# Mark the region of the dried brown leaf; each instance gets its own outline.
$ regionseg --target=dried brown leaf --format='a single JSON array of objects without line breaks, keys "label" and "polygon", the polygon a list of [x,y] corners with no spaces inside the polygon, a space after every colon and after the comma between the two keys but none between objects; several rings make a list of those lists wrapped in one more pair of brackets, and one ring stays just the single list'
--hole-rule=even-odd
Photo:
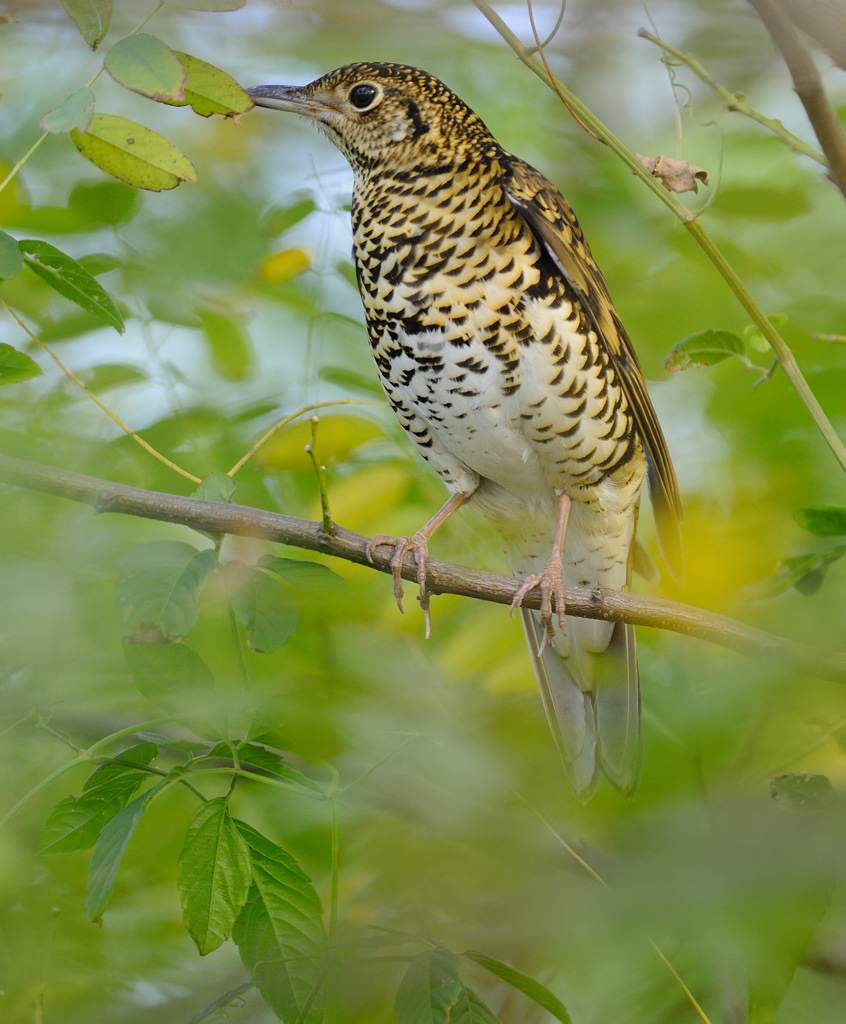
[{"label": "dried brown leaf", "polygon": [[700,180],[704,186],[708,186],[708,176],[706,171],[701,168],[686,161],[676,159],[663,156],[647,157],[636,153],[637,158],[650,174],[661,179],[663,185],[671,192],[678,193],[689,191],[698,192],[698,185]]}]

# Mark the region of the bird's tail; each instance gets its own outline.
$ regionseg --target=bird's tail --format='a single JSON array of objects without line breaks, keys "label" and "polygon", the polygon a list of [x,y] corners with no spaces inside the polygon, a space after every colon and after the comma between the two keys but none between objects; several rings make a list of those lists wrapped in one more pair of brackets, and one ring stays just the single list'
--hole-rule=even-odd
[{"label": "bird's tail", "polygon": [[521,609],[522,620],[548,721],[570,782],[581,800],[586,802],[594,794],[602,772],[616,788],[626,795],[633,793],[638,783],[641,765],[640,694],[634,626],[622,623],[599,623],[605,630],[590,629],[594,622],[567,616],[567,637],[561,636],[556,625],[556,638],[553,642],[545,641],[545,629],[536,610]]},{"label": "bird's tail", "polygon": [[[639,781],[641,762],[640,693],[634,628],[627,624],[566,616],[566,632],[562,632],[553,616],[554,636],[549,641],[538,612],[522,609],[523,624],[550,727],[572,785],[583,802],[591,798],[602,773],[626,796],[634,792]],[[620,590],[629,586],[636,547],[634,539],[637,517],[637,493],[631,499],[621,501],[618,509],[607,498],[601,522],[592,508],[574,501],[571,507],[562,560],[564,585],[598,586]],[[522,534],[509,538],[509,556],[514,574],[522,577],[542,571],[551,552],[554,523],[548,518],[526,516],[522,519]]]}]

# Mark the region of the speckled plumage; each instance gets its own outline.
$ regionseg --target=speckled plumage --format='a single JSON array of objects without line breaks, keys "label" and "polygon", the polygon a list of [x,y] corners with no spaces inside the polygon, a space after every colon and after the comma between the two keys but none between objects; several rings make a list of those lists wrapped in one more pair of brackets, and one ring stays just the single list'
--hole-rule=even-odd
[{"label": "speckled plumage", "polygon": [[[352,218],[355,263],[371,347],[385,391],[403,427],[453,494],[464,496],[491,521],[503,539],[516,576],[545,572],[563,494],[571,499],[562,564],[565,584],[622,589],[629,585],[640,490],[648,472],[662,547],[672,565],[680,563],[680,502],[671,462],[636,357],[573,212],[559,191],[536,170],[502,149],[476,114],[432,75],[403,65],[364,63],[343,67],[304,87],[262,86],[250,91],[257,103],[303,114],[317,122],[346,156],[355,171]],[[593,792],[601,770],[625,793],[635,789],[640,769],[639,689],[633,627],[568,617],[565,633],[555,621],[547,624],[553,638],[547,646],[539,613],[522,610],[524,624],[552,730],[575,788],[584,799]]]}]

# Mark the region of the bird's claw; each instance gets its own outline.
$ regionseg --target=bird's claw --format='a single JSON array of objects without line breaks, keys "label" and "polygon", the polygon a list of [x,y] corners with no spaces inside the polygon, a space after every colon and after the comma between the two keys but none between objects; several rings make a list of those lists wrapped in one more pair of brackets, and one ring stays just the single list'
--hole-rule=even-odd
[{"label": "bird's claw", "polygon": [[542,572],[530,575],[524,579],[515,594],[510,607],[511,616],[520,607],[527,594],[536,589],[540,590],[541,600],[540,609],[541,621],[545,629],[546,637],[551,643],[555,637],[553,621],[553,598],[557,622],[562,634],[566,634],[566,606],[563,581],[563,568],[560,562],[556,560],[549,563]]},{"label": "bird's claw", "polygon": [[426,638],[430,635],[431,623],[429,597],[426,588],[428,549],[427,539],[416,534],[411,537],[406,536],[397,538],[389,535],[378,535],[369,540],[366,547],[367,560],[372,564],[374,550],[380,546],[388,546],[394,548],[390,563],[393,580],[393,593],[400,612],[404,614],[402,582],[402,568],[405,554],[411,551],[417,570],[419,590],[418,599],[425,616],[426,628]]}]

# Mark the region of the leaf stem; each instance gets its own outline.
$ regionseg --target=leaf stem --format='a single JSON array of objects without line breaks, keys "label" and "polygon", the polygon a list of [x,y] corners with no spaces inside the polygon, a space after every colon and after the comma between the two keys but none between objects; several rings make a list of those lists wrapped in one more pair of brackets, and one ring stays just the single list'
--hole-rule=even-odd
[{"label": "leaf stem", "polygon": [[73,768],[85,763],[89,763],[91,759],[86,755],[80,755],[52,772],[44,778],[19,799],[13,806],[0,820],[0,829],[18,813],[26,804],[51,783]]},{"label": "leaf stem", "polygon": [[227,598],[227,608],[230,626],[237,655],[244,690],[245,694],[250,692],[250,682],[248,668],[244,651],[242,634],[239,629],[237,619],[231,603]]},{"label": "leaf stem", "polygon": [[1,193],[15,177],[24,165],[45,141],[49,134],[48,132],[44,132],[35,142],[30,148],[16,163],[10,170],[3,181],[0,184],[0,191]]},{"label": "leaf stem", "polygon": [[91,745],[86,751],[89,756],[96,755],[104,748],[119,740],[156,727],[163,724],[168,724],[174,721],[173,715],[155,718],[141,723],[126,727],[103,738]]},{"label": "leaf stem", "polygon": [[55,770],[43,779],[22,797],[16,803],[0,820],[0,829],[35,796],[48,785],[66,772],[82,764],[89,764],[96,761],[99,751],[111,744],[121,739],[153,727],[174,721],[172,716],[163,716],[146,722],[127,727],[102,738],[86,750],[80,752],[78,756]]}]

